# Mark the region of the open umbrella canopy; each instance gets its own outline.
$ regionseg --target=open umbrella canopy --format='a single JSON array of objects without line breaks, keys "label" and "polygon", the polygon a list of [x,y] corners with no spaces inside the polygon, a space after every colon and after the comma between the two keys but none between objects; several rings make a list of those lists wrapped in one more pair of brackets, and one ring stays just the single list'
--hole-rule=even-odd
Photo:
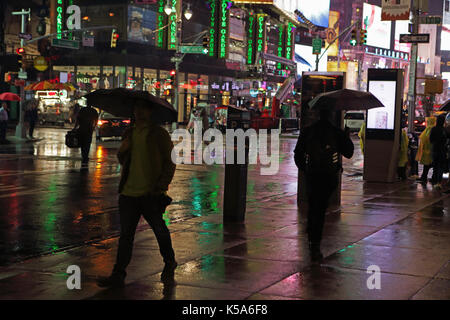
[{"label": "open umbrella canopy", "polygon": [[21,100],[20,96],[14,93],[9,92],[5,92],[1,94],[0,95],[0,100],[7,101],[19,101]]},{"label": "open umbrella canopy", "polygon": [[373,108],[384,107],[384,106],[372,93],[368,92],[359,91],[348,89],[343,89],[324,93],[320,94],[310,101],[309,104],[310,108],[327,108],[335,110],[365,110]]},{"label": "open umbrella canopy", "polygon": [[42,90],[46,90],[53,89],[53,84],[50,82],[45,80],[39,82],[30,84],[24,87],[24,90],[33,91]]},{"label": "open umbrella canopy", "polygon": [[444,103],[443,103],[439,109],[439,111],[450,111],[450,99],[448,100]]},{"label": "open umbrella canopy", "polygon": [[116,116],[129,118],[133,117],[133,107],[137,99],[144,100],[147,104],[148,107],[154,109],[152,115],[152,119],[154,123],[160,124],[176,122],[177,120],[177,112],[170,103],[163,99],[157,97],[145,91],[139,91],[122,88],[116,88],[114,89],[100,89],[92,92],[84,96],[86,98],[89,105],[96,107]]}]

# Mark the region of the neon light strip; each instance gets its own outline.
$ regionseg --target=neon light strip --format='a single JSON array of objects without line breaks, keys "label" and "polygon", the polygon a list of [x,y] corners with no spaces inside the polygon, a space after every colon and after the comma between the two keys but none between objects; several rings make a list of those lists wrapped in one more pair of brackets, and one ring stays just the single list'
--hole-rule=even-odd
[{"label": "neon light strip", "polygon": [[216,54],[217,31],[217,0],[211,0],[210,3],[211,8],[210,23],[210,27],[209,31],[210,35],[209,40],[209,56],[214,57]]},{"label": "neon light strip", "polygon": [[[257,14],[257,20],[256,41],[256,51],[259,52],[264,52],[265,48],[265,15],[261,14]],[[263,59],[259,59],[258,63],[261,64],[262,60]]]},{"label": "neon light strip", "polygon": [[57,12],[56,19],[56,30],[58,34],[57,35],[57,39],[61,39],[62,38],[62,34],[61,33],[63,30],[63,0],[57,0],[57,4],[56,11]]},{"label": "neon light strip", "polygon": [[250,15],[248,21],[248,30],[247,37],[248,35],[247,46],[247,64],[253,64],[254,60],[253,56],[254,52],[254,33],[255,21],[255,17],[252,15]]},{"label": "neon light strip", "polygon": [[226,0],[220,0],[220,9],[219,32],[219,44],[218,48],[219,54],[219,58],[227,58],[228,50],[228,35],[229,15],[228,6],[230,1]]},{"label": "neon light strip", "polygon": [[[283,57],[284,45],[284,27],[283,25],[279,25],[277,26],[279,33],[279,37],[277,50],[277,54],[279,57]],[[281,63],[277,63],[277,69],[282,69],[282,65]]]},{"label": "neon light strip", "polygon": [[164,8],[165,4],[164,0],[159,0],[158,3],[158,12],[157,23],[159,31],[157,33],[157,40],[156,38],[157,44],[156,42],[157,47],[163,49],[164,47],[164,37],[166,30],[161,28],[163,28],[165,24],[165,15]]},{"label": "neon light strip", "polygon": [[[177,34],[177,21],[176,23],[177,18],[177,14],[176,12],[171,14],[169,17],[169,34],[168,49],[171,50],[175,50],[176,48]],[[173,8],[177,8],[177,0],[172,0],[172,6]]]}]

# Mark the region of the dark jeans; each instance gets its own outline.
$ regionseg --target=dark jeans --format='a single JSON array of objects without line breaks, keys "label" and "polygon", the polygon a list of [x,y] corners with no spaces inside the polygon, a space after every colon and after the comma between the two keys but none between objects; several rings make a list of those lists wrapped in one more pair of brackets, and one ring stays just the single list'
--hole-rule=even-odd
[{"label": "dark jeans", "polygon": [[131,260],[135,233],[139,221],[142,214],[152,229],[158,242],[161,254],[165,263],[170,262],[175,260],[175,255],[172,246],[170,233],[162,217],[166,207],[161,207],[155,197],[151,196],[131,197],[120,195],[119,200],[119,204],[121,231],[116,261],[113,272],[126,276],[126,269]]},{"label": "dark jeans", "polygon": [[0,142],[5,141],[6,139],[7,122],[8,121],[0,121]]},{"label": "dark jeans", "polygon": [[427,181],[428,177],[429,169],[430,171],[431,167],[430,165],[425,165],[424,164],[422,174],[421,176],[421,180],[425,182]]},{"label": "dark jeans", "polygon": [[91,147],[92,137],[92,132],[90,133],[80,132],[80,145],[81,149],[82,161],[84,163],[88,163],[89,159],[90,145]]},{"label": "dark jeans", "polygon": [[306,178],[307,182],[308,204],[309,207],[308,212],[308,216],[307,229],[309,241],[315,244],[320,244],[325,220],[325,215],[331,196],[338,185],[338,175],[314,174],[307,174]]},{"label": "dark jeans", "polygon": [[35,123],[34,121],[30,121],[29,124],[29,137],[32,138],[33,136],[34,129],[35,127]]},{"label": "dark jeans", "polygon": [[432,179],[431,181],[433,185],[441,183],[443,178],[444,169],[445,163],[443,162],[447,160],[438,160],[433,163],[433,172]]}]

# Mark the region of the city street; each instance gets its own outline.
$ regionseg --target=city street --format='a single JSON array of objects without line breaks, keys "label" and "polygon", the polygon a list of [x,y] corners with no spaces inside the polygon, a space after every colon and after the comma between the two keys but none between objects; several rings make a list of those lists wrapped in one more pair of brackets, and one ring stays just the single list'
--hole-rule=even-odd
[{"label": "city street", "polygon": [[[380,299],[449,299],[450,273],[450,212],[450,196],[411,181],[388,184],[364,183],[361,176],[363,163],[358,141],[354,138],[355,154],[351,160],[344,160],[342,207],[327,214],[322,248],[325,258],[319,266],[311,264],[307,247],[304,212],[298,212],[296,203],[297,171],[291,154],[296,142],[295,135],[282,136],[280,144],[280,170],[277,176],[260,176],[258,166],[250,166],[248,183],[246,220],[244,224],[222,224],[222,207],[224,166],[179,165],[169,191],[174,200],[163,217],[170,229],[179,266],[175,273],[176,286],[166,287],[158,280],[163,266],[153,233],[142,218],[136,238],[134,252],[125,290],[104,290],[95,286],[95,279],[110,272],[114,261],[119,231],[117,192],[120,169],[116,156],[120,141],[93,142],[88,171],[80,170],[80,157],[78,149],[68,149],[63,142],[65,129],[37,129],[37,135],[41,140],[34,143],[15,143],[0,147],[0,218],[1,256],[0,279],[0,299],[120,299]],[[67,290],[66,285],[68,265],[79,265],[82,272],[82,290]],[[366,268],[375,264],[381,269],[381,290],[368,290]]]}]

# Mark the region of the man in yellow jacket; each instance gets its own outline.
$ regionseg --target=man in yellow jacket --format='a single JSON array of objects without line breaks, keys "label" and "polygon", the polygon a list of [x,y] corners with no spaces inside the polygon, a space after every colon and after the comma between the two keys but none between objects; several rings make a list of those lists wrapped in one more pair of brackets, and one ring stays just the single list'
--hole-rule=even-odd
[{"label": "man in yellow jacket", "polygon": [[173,146],[169,133],[163,128],[151,123],[151,109],[139,100],[135,106],[135,126],[126,132],[118,154],[119,163],[123,166],[119,189],[119,206],[121,230],[116,262],[111,276],[98,281],[99,287],[123,287],[126,274],[126,269],[131,260],[135,231],[142,214],[154,232],[165,264],[161,277],[162,281],[173,279],[173,273],[177,265],[169,231],[162,217],[166,207],[170,203],[166,194],[175,172],[175,165],[170,158]]},{"label": "man in yellow jacket", "polygon": [[436,122],[436,117],[426,117],[426,128],[419,137],[419,144],[418,151],[416,157],[416,161],[419,161],[423,166],[423,170],[421,176],[418,180],[423,183],[427,183],[428,175],[429,171],[432,166],[432,147],[431,143],[429,139],[431,131],[431,129],[435,126]]}]

